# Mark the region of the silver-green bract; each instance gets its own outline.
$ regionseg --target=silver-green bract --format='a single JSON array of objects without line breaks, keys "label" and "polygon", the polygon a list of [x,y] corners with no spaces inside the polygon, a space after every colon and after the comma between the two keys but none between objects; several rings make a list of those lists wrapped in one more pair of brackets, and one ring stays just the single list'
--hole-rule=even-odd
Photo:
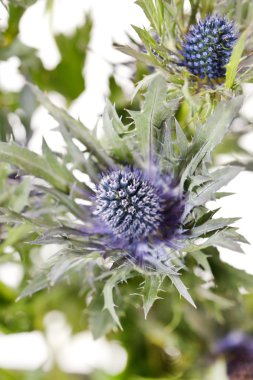
[{"label": "silver-green bract", "polygon": [[[217,191],[240,172],[241,167],[229,166],[209,171],[212,150],[222,141],[241,105],[241,98],[235,98],[228,102],[220,103],[215,111],[205,124],[198,126],[190,142],[174,116],[178,106],[178,99],[169,100],[167,90],[168,86],[163,77],[156,75],[149,85],[141,110],[129,112],[131,118],[129,125],[124,125],[111,104],[107,103],[103,117],[104,136],[99,139],[80,122],[74,119],[63,110],[53,105],[45,95],[33,87],[39,101],[59,123],[58,129],[66,143],[66,154],[60,156],[53,152],[44,141],[43,148],[43,157],[13,143],[0,143],[0,160],[5,161],[19,168],[22,175],[25,173],[44,180],[40,183],[34,182],[34,191],[30,193],[29,204],[21,213],[6,209],[1,209],[1,221],[6,223],[29,224],[39,236],[31,243],[40,245],[59,244],[59,251],[50,258],[46,266],[33,279],[20,297],[24,297],[64,279],[80,280],[80,290],[86,295],[93,331],[96,336],[108,331],[115,323],[121,327],[119,316],[123,310],[114,306],[121,303],[120,284],[128,281],[135,285],[135,293],[142,295],[145,317],[157,298],[163,283],[168,285],[166,278],[176,287],[180,294],[194,306],[194,302],[183,282],[188,258],[192,257],[195,262],[208,270],[207,258],[205,252],[206,247],[227,247],[240,252],[239,242],[246,242],[230,225],[236,218],[214,218],[215,211],[209,211],[204,204],[220,195]],[[182,198],[184,202],[183,214],[180,214],[180,233],[163,240],[162,230],[158,228],[155,236],[145,240],[145,252],[143,265],[139,265],[134,254],[126,244],[122,245],[112,244],[113,231],[105,232],[101,229],[94,211],[96,195],[96,187],[105,173],[114,170],[125,170],[125,168],[136,168],[143,173],[154,173],[164,182],[166,178],[173,178],[173,188]],[[87,181],[83,182],[77,179],[77,171],[87,174]],[[139,235],[135,243],[138,250],[144,246],[143,241]]]}]

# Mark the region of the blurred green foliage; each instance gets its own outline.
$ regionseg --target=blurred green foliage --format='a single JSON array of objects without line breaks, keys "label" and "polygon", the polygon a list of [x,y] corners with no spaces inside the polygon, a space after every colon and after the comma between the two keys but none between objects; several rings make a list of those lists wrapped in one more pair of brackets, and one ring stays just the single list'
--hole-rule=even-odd
[{"label": "blurred green foliage", "polygon": [[[104,380],[180,379],[187,380],[223,380],[221,374],[219,378],[210,376],[208,368],[213,366],[212,347],[218,339],[231,330],[243,330],[249,333],[253,332],[253,295],[244,291],[236,297],[239,287],[244,287],[248,292],[252,291],[252,277],[220,262],[216,250],[208,264],[216,279],[217,284],[213,293],[208,288],[200,288],[199,278],[186,273],[186,281],[197,301],[198,309],[196,310],[181,302],[174,289],[167,283],[166,294],[163,288],[159,294],[164,300],[157,300],[147,320],[143,320],[143,311],[135,307],[139,304],[138,297],[133,295],[129,303],[129,287],[126,293],[123,285],[122,304],[126,305],[125,313],[122,317],[125,327],[123,332],[110,332],[109,338],[118,340],[128,352],[128,363],[123,373],[116,376],[110,376],[98,371],[88,376],[81,376],[62,373],[58,368],[54,368],[48,374],[41,370],[33,372],[17,372],[0,369],[0,380],[77,380],[81,379]],[[106,325],[104,319],[109,318],[105,312],[100,314],[102,300],[98,299],[88,307],[94,311],[94,319],[88,319],[84,310],[84,301],[80,293],[80,284],[79,280],[59,284],[48,292],[41,292],[18,302],[14,302],[34,272],[36,258],[41,254],[38,246],[23,243],[38,235],[35,229],[25,223],[15,226],[2,222],[0,217],[0,265],[11,262],[21,265],[24,272],[23,278],[19,286],[14,289],[0,282],[0,332],[7,334],[37,330],[44,331],[44,318],[49,311],[56,309],[63,312],[74,333],[90,328],[94,330],[101,326],[103,331],[110,330],[111,318]],[[5,61],[15,56],[20,60],[19,71],[27,79],[45,90],[57,92],[64,96],[68,105],[85,90],[84,67],[92,30],[92,18],[87,15],[82,26],[69,36],[62,34],[53,36],[62,57],[59,63],[53,70],[45,69],[35,49],[24,45],[19,38],[19,22],[27,7],[33,4],[34,0],[11,0],[8,5],[9,19],[7,28],[1,31],[0,42],[0,60]],[[20,92],[7,92],[0,88],[0,141],[8,141],[15,136],[11,116],[13,113],[25,132],[25,138],[20,143],[27,146],[33,134],[31,127],[31,118],[37,106],[37,102],[29,86],[24,85]],[[186,19],[181,0],[173,2],[177,8],[176,18],[181,28],[186,29],[188,24],[195,22],[198,11],[203,17],[218,7],[236,21],[241,31],[245,30],[252,18],[253,8],[251,1],[221,1],[191,0],[192,14]],[[0,207],[8,208],[14,212],[20,212],[27,209],[28,202],[33,202],[34,212],[30,217],[39,218],[36,207],[36,193],[32,201],[27,199],[32,187],[28,176],[24,178],[21,171],[15,171],[7,164],[1,164],[0,175]],[[192,133],[191,126],[195,116],[201,114],[204,118],[212,109],[203,108],[203,113],[197,112],[203,105],[193,102],[187,78],[183,87],[183,96],[177,117],[181,124]],[[131,103],[115,77],[109,77],[110,97],[123,121],[127,123],[127,109],[136,110],[142,97],[140,91]],[[133,65],[133,76],[135,84],[144,78],[144,87],[153,61],[148,60]],[[228,136],[220,150],[224,153],[239,150],[237,133]],[[58,213],[62,210],[54,196],[49,195],[44,198],[45,210]],[[71,180],[65,172],[66,182],[62,184],[56,181],[60,189],[67,187]],[[177,31],[177,25],[173,24],[168,28],[172,34]],[[210,93],[204,98],[206,103],[213,99],[214,95]],[[136,282],[133,281],[128,285],[135,294]],[[247,53],[252,50],[252,41],[248,39]],[[50,152],[44,144],[44,155],[50,157]],[[193,268],[197,265],[192,258],[188,265]],[[207,265],[205,261],[198,265],[200,271]],[[87,163],[81,158],[79,169]],[[160,29],[161,22],[155,21],[156,27]],[[71,151],[68,158],[71,163],[71,155],[77,151]],[[137,1],[145,9],[145,2]],[[48,12],[50,12],[50,2],[48,2]],[[51,165],[57,165],[54,160]],[[248,63],[252,65],[250,57]]]}]

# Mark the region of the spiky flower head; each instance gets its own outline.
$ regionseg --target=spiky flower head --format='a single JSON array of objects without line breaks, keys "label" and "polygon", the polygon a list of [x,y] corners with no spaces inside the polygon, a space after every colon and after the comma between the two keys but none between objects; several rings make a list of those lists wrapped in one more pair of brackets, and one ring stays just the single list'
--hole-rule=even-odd
[{"label": "spiky flower head", "polygon": [[150,240],[157,241],[161,237],[165,238],[170,245],[175,238],[180,227],[180,221],[184,208],[184,203],[183,198],[177,191],[170,176],[166,176],[161,178],[156,175],[150,175],[139,169],[127,167],[121,170],[114,170],[107,174],[103,175],[97,187],[95,204],[96,208],[95,213],[111,235],[113,240],[117,240],[122,246],[126,246],[130,251],[130,254],[134,256],[139,243],[141,244]]},{"label": "spiky flower head", "polygon": [[101,218],[112,230],[118,236],[132,240],[140,238],[141,236],[146,237],[157,229],[162,219],[162,202],[159,197],[157,189],[148,181],[144,179],[140,171],[122,171],[116,170],[111,173],[103,177],[98,187],[97,196],[97,212]]},{"label": "spiky flower head", "polygon": [[206,77],[210,79],[217,79],[225,76],[226,72],[225,65],[228,63],[231,56],[233,47],[238,36],[233,22],[228,21],[226,18],[217,15],[207,17],[203,20],[200,20],[196,25],[192,25],[189,30],[184,39],[181,52],[184,58],[182,64],[192,73],[202,78]]}]

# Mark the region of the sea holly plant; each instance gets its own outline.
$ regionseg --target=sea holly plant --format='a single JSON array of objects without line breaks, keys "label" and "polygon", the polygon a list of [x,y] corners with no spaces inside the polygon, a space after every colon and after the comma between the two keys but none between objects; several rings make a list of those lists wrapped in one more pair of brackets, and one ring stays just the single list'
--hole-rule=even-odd
[{"label": "sea holly plant", "polygon": [[[171,99],[168,95],[168,84],[162,75],[155,77],[149,85],[141,109],[137,111],[129,111],[129,125],[124,125],[111,104],[107,102],[103,117],[103,135],[98,138],[81,123],[56,106],[36,87],[31,87],[38,100],[59,123],[58,129],[66,143],[66,154],[59,156],[43,143],[43,157],[13,143],[0,143],[0,159],[18,168],[20,176],[30,175],[33,179],[28,205],[18,212],[5,208],[1,208],[1,220],[12,225],[21,224],[32,226],[30,242],[34,245],[58,244],[59,250],[48,261],[22,293],[22,298],[65,279],[80,282],[80,290],[85,295],[88,309],[101,328],[93,333],[97,336],[107,331],[115,324],[121,328],[120,316],[124,311],[121,292],[126,293],[128,288],[141,295],[146,317],[164,285],[169,288],[170,282],[192,306],[196,307],[191,291],[184,282],[184,274],[192,270],[187,264],[190,257],[209,271],[206,249],[222,246],[241,252],[240,242],[247,242],[232,226],[236,218],[215,218],[216,210],[210,210],[205,206],[208,201],[226,195],[217,191],[241,171],[241,167],[229,166],[210,170],[212,152],[228,131],[242,104],[241,96],[226,102],[221,102],[205,123],[196,126],[196,133],[190,140],[184,133],[175,116],[180,99]],[[85,174],[85,180],[80,181],[80,173]]]},{"label": "sea holly plant", "polygon": [[[135,2],[142,8],[150,23],[150,27],[146,29],[135,26],[133,27],[142,43],[137,42],[132,38],[129,46],[115,45],[119,50],[145,63],[151,70],[162,72],[165,76],[173,89],[183,95],[181,102],[181,116],[184,115],[184,123],[188,125],[191,121],[195,123],[194,115],[197,113],[199,117],[203,116],[203,121],[207,114],[212,112],[217,103],[221,100],[232,97],[234,92],[241,93],[241,82],[252,81],[252,62],[251,58],[252,52],[251,17],[253,10],[252,4],[248,1],[243,4],[239,1],[232,3],[217,1],[190,1],[187,5],[185,1],[139,0]],[[139,82],[138,87],[145,87],[154,73]],[[249,20],[246,24],[245,19]]]},{"label": "sea holly plant", "polygon": [[[213,1],[207,2],[203,0],[186,2],[182,1],[146,0],[148,1],[139,0],[135,2],[142,8],[150,24],[147,28],[133,27],[140,41],[131,36],[128,46],[115,44],[116,48],[146,65],[151,72],[136,84],[135,95],[147,87],[154,77],[162,73],[169,83],[169,90],[173,97],[181,97],[177,111],[177,119],[189,138],[195,131],[195,127],[199,121],[204,124],[207,117],[211,115],[218,103],[239,95],[243,92],[243,83],[252,81],[252,24],[253,6],[251,1],[242,2],[238,0],[233,2]],[[246,125],[233,129],[222,145],[215,153],[225,153],[229,151],[235,153],[244,163],[252,160],[248,151],[240,145],[240,137],[248,132]]]}]

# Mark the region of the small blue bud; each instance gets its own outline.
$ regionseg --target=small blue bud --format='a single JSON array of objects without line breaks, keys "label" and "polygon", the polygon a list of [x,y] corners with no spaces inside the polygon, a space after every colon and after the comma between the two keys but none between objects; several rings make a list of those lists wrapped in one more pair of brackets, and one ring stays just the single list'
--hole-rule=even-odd
[{"label": "small blue bud", "polygon": [[[225,76],[226,70],[224,66],[228,63],[231,56],[233,47],[238,37],[233,22],[229,22],[226,18],[216,15],[207,17],[203,20],[200,20],[197,24],[190,27],[188,32],[185,37],[182,47],[182,54],[184,58],[182,63],[190,72],[203,78],[205,77],[217,79]],[[196,54],[187,54],[192,51]]]}]

